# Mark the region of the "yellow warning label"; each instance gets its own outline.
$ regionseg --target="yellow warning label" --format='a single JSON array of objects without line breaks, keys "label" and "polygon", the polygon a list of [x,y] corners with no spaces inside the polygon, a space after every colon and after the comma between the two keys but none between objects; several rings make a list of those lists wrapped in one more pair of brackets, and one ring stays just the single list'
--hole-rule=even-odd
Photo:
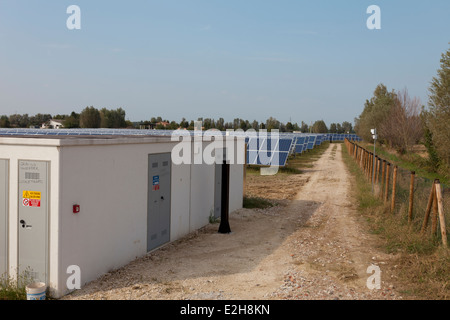
[{"label": "yellow warning label", "polygon": [[24,190],[23,193],[23,198],[26,199],[34,199],[41,200],[41,192],[37,191],[30,191]]}]

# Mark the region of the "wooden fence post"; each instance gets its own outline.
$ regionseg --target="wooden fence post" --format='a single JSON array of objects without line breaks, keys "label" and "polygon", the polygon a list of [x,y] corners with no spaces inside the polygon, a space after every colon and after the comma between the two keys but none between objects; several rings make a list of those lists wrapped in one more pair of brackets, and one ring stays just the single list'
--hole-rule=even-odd
[{"label": "wooden fence post", "polygon": [[366,175],[366,157],[367,153],[365,149],[363,149],[363,152],[362,167],[364,175]]},{"label": "wooden fence post", "polygon": [[371,152],[370,157],[369,170],[370,180],[373,184],[374,183],[373,178],[373,169],[374,169],[373,165],[375,160],[374,158],[374,154],[372,153]]},{"label": "wooden fence post", "polygon": [[[435,181],[434,188],[434,200],[432,205],[432,209],[431,228],[431,233],[434,234],[432,235],[437,234],[437,230],[438,222],[437,223],[438,217],[438,205],[436,195],[436,191],[435,187],[436,183]],[[431,215],[431,212],[430,213]]]},{"label": "wooden fence post", "polygon": [[361,168],[361,147],[358,148],[357,162],[359,167]]},{"label": "wooden fence post", "polygon": [[387,163],[386,166],[386,178],[385,189],[385,193],[384,202],[387,203],[388,199],[389,186],[390,174],[389,176],[390,167],[390,163]]},{"label": "wooden fence post", "polygon": [[362,147],[359,148],[358,163],[359,167],[362,168],[361,163],[362,165],[362,159],[363,151]]},{"label": "wooden fence post", "polygon": [[446,229],[444,212],[443,207],[443,203],[441,189],[440,182],[438,178],[435,185],[436,200],[438,201],[436,201],[438,205],[439,218],[441,233],[443,245],[447,248],[447,236]]},{"label": "wooden fence post", "polygon": [[414,186],[415,172],[413,171],[411,172],[410,189],[409,199],[408,218],[408,222],[411,223],[412,219],[413,206],[414,192]]},{"label": "wooden fence post", "polygon": [[386,160],[383,160],[382,163],[382,168],[381,187],[380,198],[383,198],[383,195],[385,181],[385,174],[386,164]]},{"label": "wooden fence post", "polygon": [[365,166],[366,156],[366,152],[364,148],[362,151],[362,168],[364,172],[365,175]]},{"label": "wooden fence post", "polygon": [[362,167],[364,175],[366,175],[366,151],[367,150],[363,149]]},{"label": "wooden fence post", "polygon": [[366,153],[364,148],[362,148],[361,153],[361,163],[360,165],[364,173],[365,173],[365,155]]},{"label": "wooden fence post", "polygon": [[376,183],[379,183],[379,175],[380,163],[381,159],[377,156],[376,157],[376,180],[375,178]]},{"label": "wooden fence post", "polygon": [[432,206],[435,195],[435,181],[433,181],[428,201],[424,219],[421,231],[422,236],[423,235],[426,229]]},{"label": "wooden fence post", "polygon": [[394,168],[393,177],[392,198],[391,196],[391,212],[393,213],[395,208],[395,204],[396,188],[397,172],[398,168],[395,164]]}]

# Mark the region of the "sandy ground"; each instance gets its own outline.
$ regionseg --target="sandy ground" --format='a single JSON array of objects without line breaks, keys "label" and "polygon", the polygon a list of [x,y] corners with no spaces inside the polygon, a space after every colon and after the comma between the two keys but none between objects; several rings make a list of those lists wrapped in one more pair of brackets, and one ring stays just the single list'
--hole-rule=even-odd
[{"label": "sandy ground", "polygon": [[[196,300],[218,299],[222,300],[313,299],[320,300],[403,299],[396,291],[394,258],[377,249],[377,239],[367,232],[364,221],[359,220],[350,190],[350,177],[341,157],[342,144],[331,144],[314,166],[300,175],[292,175],[272,185],[255,177],[247,179],[248,189],[262,196],[272,194],[274,189],[280,190],[281,200],[280,205],[267,209],[242,209],[230,215],[231,234],[218,234],[218,224],[212,224],[182,239],[158,249],[120,269],[107,274],[63,299],[147,299],[158,300],[189,299]],[[370,290],[365,283],[370,275],[366,269],[372,265],[378,266],[381,271],[381,289]],[[267,186],[261,189],[261,183]]]}]

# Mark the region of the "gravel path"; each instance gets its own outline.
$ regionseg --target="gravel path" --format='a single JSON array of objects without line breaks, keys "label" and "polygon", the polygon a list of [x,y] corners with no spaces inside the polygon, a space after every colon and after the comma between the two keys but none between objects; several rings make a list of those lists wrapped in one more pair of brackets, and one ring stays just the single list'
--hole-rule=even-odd
[{"label": "gravel path", "polygon": [[[364,222],[359,220],[350,191],[349,174],[341,158],[341,144],[332,144],[310,170],[298,176],[298,194],[285,204],[267,209],[242,209],[229,215],[232,234],[217,234],[218,224],[212,224],[178,241],[173,242],[134,261],[123,268],[107,274],[62,299],[134,299],[170,300],[177,299],[207,300],[298,299],[332,300],[402,299],[392,282],[396,280],[394,258],[377,250],[377,240],[365,230]],[[370,275],[366,269],[372,265],[378,266],[381,271],[381,288],[370,290],[365,283]]]}]

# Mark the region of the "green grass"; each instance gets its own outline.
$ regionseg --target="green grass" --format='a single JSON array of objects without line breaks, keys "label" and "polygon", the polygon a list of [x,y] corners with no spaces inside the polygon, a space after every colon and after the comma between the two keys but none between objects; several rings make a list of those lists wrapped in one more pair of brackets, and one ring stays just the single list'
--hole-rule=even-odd
[{"label": "green grass", "polygon": [[245,208],[252,209],[256,208],[263,209],[269,208],[274,206],[274,204],[266,199],[258,197],[251,197],[245,196],[243,200],[243,207]]},{"label": "green grass", "polygon": [[26,285],[32,282],[31,279],[30,274],[26,269],[23,273],[18,276],[17,280],[9,276],[5,275],[0,275],[0,300],[27,300],[26,289]]},{"label": "green grass", "polygon": [[342,148],[343,159],[354,179],[354,185],[353,192],[358,204],[358,211],[367,222],[371,232],[380,238],[384,252],[395,254],[398,273],[398,280],[403,294],[424,299],[450,299],[450,251],[442,246],[438,236],[422,236],[418,230],[409,224],[405,215],[390,213],[389,205],[384,205],[384,201],[373,194],[371,184],[365,177],[361,169],[348,153],[346,148]]},{"label": "green grass", "polygon": [[299,169],[294,167],[288,166],[284,166],[286,167],[280,167],[278,171],[278,173],[293,174],[301,174],[302,172],[303,171]]},{"label": "green grass", "polygon": [[[284,167],[279,167],[277,173],[278,174],[289,174],[287,175],[294,174],[301,174],[302,172],[301,170],[293,167],[286,166]],[[246,174],[249,175],[259,175],[261,166],[248,165],[246,169]]]}]

